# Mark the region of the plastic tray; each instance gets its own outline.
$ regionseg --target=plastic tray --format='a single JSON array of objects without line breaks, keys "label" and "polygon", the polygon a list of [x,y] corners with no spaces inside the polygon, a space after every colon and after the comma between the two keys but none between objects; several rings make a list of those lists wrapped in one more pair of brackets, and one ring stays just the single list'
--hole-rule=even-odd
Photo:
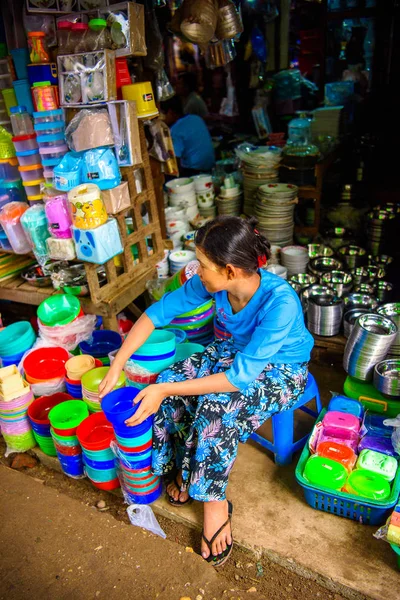
[{"label": "plastic tray", "polygon": [[[307,443],[303,450],[297,465],[295,473],[297,481],[303,489],[306,502],[315,509],[334,514],[368,525],[380,525],[384,523],[397,503],[400,491],[400,468],[397,469],[397,473],[393,483],[390,497],[384,502],[375,502],[368,500],[364,500],[361,496],[356,496],[342,492],[332,492],[332,490],[316,487],[311,485],[304,479],[303,475],[305,464],[310,455]],[[326,412],[325,408],[318,417],[317,422],[321,421]]]}]

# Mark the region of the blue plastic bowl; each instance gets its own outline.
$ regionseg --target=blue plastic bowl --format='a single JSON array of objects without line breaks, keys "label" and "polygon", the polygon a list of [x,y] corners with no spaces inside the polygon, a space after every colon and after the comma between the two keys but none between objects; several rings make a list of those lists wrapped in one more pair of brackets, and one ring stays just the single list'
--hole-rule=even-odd
[{"label": "blue plastic bowl", "polygon": [[151,454],[146,458],[139,460],[131,460],[130,456],[120,450],[120,456],[123,458],[122,463],[123,468],[124,463],[128,468],[138,470],[145,469],[152,466],[152,459]]},{"label": "blue plastic bowl", "polygon": [[150,504],[157,500],[160,496],[162,492],[162,484],[151,494],[139,495],[126,491],[129,500],[134,504]]},{"label": "blue plastic bowl", "polygon": [[146,433],[152,428],[153,422],[154,417],[151,415],[144,421],[139,425],[131,427],[126,425],[115,425],[113,426],[115,434],[120,437],[129,439],[130,438],[134,438],[138,436],[141,436]]},{"label": "blue plastic bowl", "polygon": [[83,458],[84,464],[93,469],[98,470],[104,470],[115,469],[115,464],[114,460],[101,461],[93,460],[89,458],[83,452]]},{"label": "blue plastic bowl", "polygon": [[46,425],[41,425],[30,421],[31,426],[34,432],[35,432],[40,435],[44,436],[49,437],[51,436],[50,431],[50,424]]},{"label": "blue plastic bowl", "polygon": [[133,452],[121,451],[120,449],[120,454],[123,455],[124,459],[133,464],[135,469],[140,467],[136,467],[137,463],[141,463],[141,462],[149,459],[151,463],[152,453],[152,449],[141,452],[136,452],[132,448]]},{"label": "blue plastic bowl", "polygon": [[122,344],[122,340],[119,333],[109,330],[102,330],[98,331],[94,331],[91,340],[82,342],[78,345],[82,354],[87,354],[97,358],[107,357],[109,353],[120,348]]},{"label": "blue plastic bowl", "polygon": [[115,467],[105,470],[94,469],[87,465],[84,467],[89,478],[96,482],[101,483],[111,481],[117,478],[117,472]]},{"label": "blue plastic bowl", "polygon": [[82,456],[74,457],[67,457],[58,452],[57,451],[57,455],[64,473],[70,476],[81,476],[84,474]]},{"label": "blue plastic bowl", "polygon": [[102,403],[102,409],[105,414],[108,421],[114,426],[123,426],[126,420],[132,416],[137,411],[139,404],[133,404],[133,400],[137,395],[139,391],[137,388],[131,387],[125,387],[112,391],[103,398]]}]

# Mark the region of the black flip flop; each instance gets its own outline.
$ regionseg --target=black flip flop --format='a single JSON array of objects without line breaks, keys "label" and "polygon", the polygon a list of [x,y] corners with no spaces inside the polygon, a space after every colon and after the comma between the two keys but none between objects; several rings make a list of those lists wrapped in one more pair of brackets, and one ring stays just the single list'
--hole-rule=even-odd
[{"label": "black flip flop", "polygon": [[[171,505],[178,507],[180,507],[192,502],[192,498],[188,497],[188,499],[184,501],[176,500],[171,496],[167,493],[167,496],[169,501]],[[181,487],[178,482],[176,476],[173,481],[174,485],[175,484],[179,491],[180,491]]]},{"label": "black flip flop", "polygon": [[210,551],[210,555],[206,558],[204,560],[209,563],[212,563],[212,566],[219,567],[223,565],[228,559],[233,549],[233,538],[231,544],[227,545],[227,547],[225,551],[215,556],[212,555],[212,545],[217,537],[222,531],[231,521],[233,510],[233,505],[228,499],[228,518],[225,522],[212,537],[210,541],[204,536],[204,532],[202,532],[202,538],[206,543]]}]

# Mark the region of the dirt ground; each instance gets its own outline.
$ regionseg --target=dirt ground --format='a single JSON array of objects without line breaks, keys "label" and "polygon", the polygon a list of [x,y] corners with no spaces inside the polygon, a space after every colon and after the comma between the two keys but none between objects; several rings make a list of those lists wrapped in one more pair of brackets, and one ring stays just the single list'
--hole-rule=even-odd
[{"label": "dirt ground", "polygon": [[[193,593],[193,589],[172,590],[171,585],[176,581],[176,574],[171,574],[171,561],[165,562],[166,552],[172,553],[166,546],[167,542],[156,536],[149,534],[146,538],[145,543],[152,538],[152,562],[160,565],[155,578],[154,569],[144,569],[139,587],[135,586],[134,600],[149,600],[153,598],[179,599],[185,597],[195,600],[217,598],[238,598],[251,593],[252,598],[283,600],[289,599],[298,600],[342,600],[342,596],[330,592],[312,580],[306,579],[266,559],[259,560],[256,556],[236,548],[227,564],[217,572],[216,577],[204,595],[200,592],[202,585]],[[100,520],[105,513],[111,521],[129,522],[122,498],[95,489],[86,480],[72,480],[61,474],[46,468],[40,463],[31,469],[23,469],[24,474],[34,479],[31,483],[26,482],[26,490],[30,490],[30,485],[38,484],[55,492],[59,503],[68,503],[72,499],[93,512],[95,519]],[[191,561],[199,551],[199,532],[159,516],[158,520],[167,535],[167,540],[182,553],[180,559]],[[16,556],[11,555],[0,569],[4,578],[0,598],[20,600],[38,597],[32,589],[25,594],[12,594],[5,584],[10,568],[21,568]],[[93,571],[92,583],[82,595],[74,575],[69,576],[70,584],[65,587],[68,597],[77,600],[95,597],[99,586]],[[57,548],[59,529],[58,523],[46,521],[46,535]],[[183,570],[189,581],[200,577],[197,571],[189,561]],[[17,521],[17,528],[21,527],[21,536],[26,535],[27,518]],[[10,467],[12,457],[0,459],[4,466]],[[120,599],[128,597],[127,590],[119,587]],[[59,600],[65,596],[57,593],[47,597]],[[105,503],[105,508],[100,510],[95,507],[102,499]],[[135,548],[140,548],[141,538],[135,537]],[[76,559],[77,564],[84,559],[78,555]],[[0,453],[4,457],[4,445],[1,446]],[[171,589],[167,594],[165,586]],[[178,571],[178,563],[173,571]],[[41,600],[48,596],[41,595]],[[31,511],[31,518],[35,516]]]}]

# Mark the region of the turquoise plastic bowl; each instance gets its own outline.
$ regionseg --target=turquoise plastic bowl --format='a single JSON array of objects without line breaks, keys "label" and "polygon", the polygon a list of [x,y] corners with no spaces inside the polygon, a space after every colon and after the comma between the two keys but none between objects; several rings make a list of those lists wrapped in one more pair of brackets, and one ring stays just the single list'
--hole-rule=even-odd
[{"label": "turquoise plastic bowl", "polygon": [[176,340],[175,335],[173,332],[165,330],[159,330],[155,329],[149,337],[145,344],[136,350],[135,354],[139,355],[150,356],[156,356],[166,354],[174,350],[176,346]]},{"label": "turquoise plastic bowl", "polygon": [[162,360],[148,361],[142,361],[132,358],[135,363],[148,371],[152,373],[159,373],[164,370],[171,366],[175,361],[175,354],[167,359]]},{"label": "turquoise plastic bowl", "polygon": [[106,461],[114,459],[114,455],[112,450],[111,449],[111,448],[99,451],[90,451],[86,449],[83,448],[83,454],[89,458],[89,459],[97,461]]},{"label": "turquoise plastic bowl", "polygon": [[36,338],[35,333],[31,325],[28,321],[21,321],[10,325],[1,331],[0,332],[0,355],[8,356],[20,353],[21,351],[29,349],[33,344]]},{"label": "turquoise plastic bowl", "polygon": [[111,481],[117,478],[117,473],[116,468],[104,470],[94,469],[85,464],[85,469],[89,478],[98,483],[102,483],[106,482]]},{"label": "turquoise plastic bowl", "polygon": [[195,353],[200,352],[204,352],[205,348],[201,344],[193,343],[189,343],[178,345],[176,351],[174,362],[185,360],[191,356]]}]

